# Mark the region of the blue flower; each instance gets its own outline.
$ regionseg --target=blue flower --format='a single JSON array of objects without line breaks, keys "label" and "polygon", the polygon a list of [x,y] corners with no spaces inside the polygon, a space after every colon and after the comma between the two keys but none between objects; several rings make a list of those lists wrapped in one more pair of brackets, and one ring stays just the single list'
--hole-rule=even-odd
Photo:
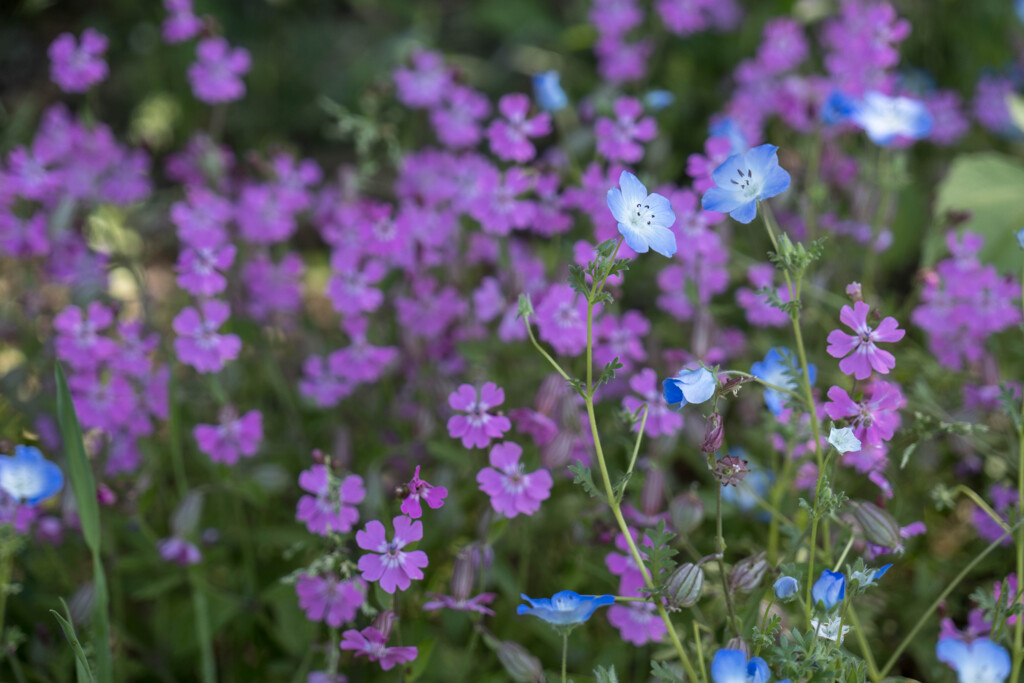
[{"label": "blue flower", "polygon": [[665,379],[663,383],[664,399],[671,405],[679,404],[678,409],[688,404],[701,404],[708,400],[714,395],[717,385],[714,375],[705,368],[701,367],[693,370],[682,369],[676,377]]},{"label": "blue flower", "polygon": [[[748,460],[748,473],[744,479],[737,486],[727,486],[722,488],[722,500],[727,504],[736,506],[739,510],[746,512],[755,509],[758,505],[758,498],[765,498],[773,480],[772,474],[766,470],[753,460]],[[747,453],[743,448],[734,446],[729,449],[729,455],[742,459],[748,459]],[[770,517],[767,513],[761,513],[766,520]]]},{"label": "blue flower", "polygon": [[920,101],[904,97],[890,97],[876,91],[869,91],[856,103],[849,117],[852,122],[864,130],[873,142],[884,147],[898,137],[917,140],[925,137],[932,131],[933,119],[926,106]]},{"label": "blue flower", "polygon": [[711,137],[726,138],[730,144],[730,154],[741,154],[748,150],[748,145],[746,137],[734,119],[730,117],[724,117],[711,124],[709,131]]},{"label": "blue flower", "polygon": [[1011,661],[1008,651],[987,638],[975,640],[969,644],[953,638],[944,638],[938,641],[936,648],[936,657],[957,671],[960,683],[1001,683],[1006,680],[1011,671]]},{"label": "blue flower", "polygon": [[846,576],[839,572],[833,572],[826,569],[822,571],[821,575],[812,588],[812,600],[815,605],[822,604],[827,612],[845,599]]},{"label": "blue flower", "polygon": [[658,194],[648,194],[646,187],[631,173],[624,171],[620,174],[619,187],[610,189],[607,194],[607,202],[612,214],[618,223],[618,230],[625,239],[626,244],[636,253],[645,253],[650,249],[667,257],[673,256],[677,250],[675,235],[669,228],[675,221],[676,217],[667,198]]},{"label": "blue flower", "polygon": [[757,201],[776,196],[786,190],[790,184],[790,175],[779,166],[776,145],[764,144],[740,154],[733,154],[711,174],[717,186],[710,189],[703,195],[702,206],[706,210],[728,213],[738,222],[749,223],[757,216]]},{"label": "blue flower", "polygon": [[848,121],[858,105],[858,101],[854,98],[837,91],[833,91],[822,105],[821,116],[822,121],[827,125],[834,125]]},{"label": "blue flower", "polygon": [[529,607],[520,604],[517,609],[517,615],[530,614],[552,624],[564,626],[580,624],[588,620],[597,608],[613,604],[615,599],[613,595],[580,595],[572,591],[562,591],[553,595],[551,599],[532,599],[522,593],[520,597],[530,603]]},{"label": "blue flower", "polygon": [[777,598],[784,600],[794,595],[798,590],[799,584],[796,578],[789,576],[781,576],[773,585],[774,592]]},{"label": "blue flower", "polygon": [[560,84],[560,75],[558,71],[552,70],[535,74],[532,79],[535,99],[539,107],[547,111],[558,111],[568,106],[568,98]]},{"label": "blue flower", "polygon": [[877,569],[867,568],[864,572],[856,571],[851,574],[851,581],[857,581],[859,586],[864,587],[872,585],[877,580],[882,578],[884,575],[893,565],[889,563]]},{"label": "blue flower", "polygon": [[59,492],[63,486],[63,473],[57,465],[45,459],[39,449],[29,446],[17,445],[13,456],[0,455],[0,489],[13,498],[33,506]]},{"label": "blue flower", "polygon": [[768,683],[771,675],[767,663],[761,657],[753,657],[748,662],[746,654],[742,650],[726,649],[720,649],[715,653],[711,665],[711,676],[714,683]]},{"label": "blue flower", "polygon": [[643,97],[644,105],[653,112],[662,110],[673,104],[675,97],[673,93],[667,90],[650,90]]},{"label": "blue flower", "polygon": [[[1016,236],[1018,242],[1022,249],[1024,249],[1024,228],[1017,232]],[[1021,1],[1024,2],[1024,0]]]},{"label": "blue flower", "polygon": [[[795,355],[792,351],[784,347],[775,347],[770,349],[763,360],[753,364],[750,371],[752,375],[765,382],[795,392],[798,387],[796,377],[802,373],[797,363]],[[766,389],[764,396],[766,405],[773,414],[779,415],[785,407],[789,398],[788,394],[772,389]],[[809,363],[808,372],[812,385],[816,379],[816,366]]]}]

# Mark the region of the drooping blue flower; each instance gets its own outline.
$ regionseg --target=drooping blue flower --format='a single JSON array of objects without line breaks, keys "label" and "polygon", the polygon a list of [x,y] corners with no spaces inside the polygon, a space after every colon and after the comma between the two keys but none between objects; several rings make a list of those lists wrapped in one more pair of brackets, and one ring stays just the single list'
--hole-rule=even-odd
[{"label": "drooping blue flower", "polygon": [[717,385],[714,375],[705,368],[701,367],[693,370],[685,369],[681,370],[676,377],[665,379],[663,383],[663,394],[666,402],[672,405],[678,404],[677,408],[679,409],[688,404],[701,404],[708,400],[714,395]]},{"label": "drooping blue flower", "polygon": [[657,112],[670,106],[674,103],[675,97],[672,91],[657,89],[646,92],[643,97],[643,102],[646,108],[652,112]]},{"label": "drooping blue flower", "polygon": [[784,575],[777,579],[773,586],[774,593],[777,598],[784,600],[791,597],[798,591],[799,585],[798,580],[793,577]]},{"label": "drooping blue flower", "polygon": [[57,465],[45,459],[40,450],[32,446],[16,445],[14,456],[0,455],[0,489],[13,498],[32,506],[54,495],[62,489],[64,481],[63,474]]},{"label": "drooping blue flower", "polygon": [[1014,5],[1016,15],[1019,21],[1024,25],[1024,0],[1015,0]]},{"label": "drooping blue flower", "polygon": [[936,648],[936,655],[939,660],[948,665],[957,672],[960,683],[1003,683],[1011,673],[1011,660],[1007,650],[987,638],[978,639],[968,643],[952,638],[945,638],[938,641]]},{"label": "drooping blue flower", "polygon": [[747,656],[743,651],[732,649],[720,649],[715,654],[712,661],[710,670],[713,683],[767,683],[771,676],[767,663],[761,657],[753,657],[748,661]]},{"label": "drooping blue flower", "polygon": [[932,130],[933,118],[923,102],[905,97],[891,97],[876,91],[869,91],[857,102],[853,111],[850,115],[850,120],[865,131],[872,142],[884,146],[888,145],[898,137],[916,140],[926,137]]},{"label": "drooping blue flower", "polygon": [[790,175],[779,166],[776,145],[764,144],[740,154],[735,154],[726,159],[711,175],[717,186],[708,190],[702,197],[702,206],[706,210],[728,213],[738,222],[749,223],[757,216],[757,201],[776,196],[786,190],[790,184]]},{"label": "drooping blue flower", "polygon": [[1017,232],[1016,236],[1019,244],[1022,249],[1024,249],[1024,228]]},{"label": "drooping blue flower", "polygon": [[667,257],[673,256],[677,251],[675,234],[669,228],[674,224],[676,217],[667,198],[659,194],[647,194],[647,188],[631,173],[624,171],[620,174],[619,187],[610,189],[607,194],[607,203],[613,216],[618,221],[618,230],[624,238],[626,243],[635,253],[646,253],[650,248]]},{"label": "drooping blue flower", "polygon": [[555,594],[550,598],[533,599],[521,593],[521,598],[530,603],[529,607],[525,605],[519,605],[516,612],[520,615],[529,614],[555,625],[566,626],[579,624],[588,620],[597,608],[613,604],[615,599],[613,595],[580,595],[572,591],[562,591]]},{"label": "drooping blue flower", "polygon": [[558,71],[551,70],[535,74],[532,78],[535,100],[540,108],[550,112],[558,111],[568,106],[568,98],[560,84],[560,75]]},{"label": "drooping blue flower", "polygon": [[821,575],[812,588],[812,600],[815,605],[822,604],[827,612],[843,601],[845,597],[846,577],[840,572],[833,572],[827,569],[822,571]]},{"label": "drooping blue flower", "polygon": [[[770,349],[763,360],[752,364],[750,373],[762,381],[790,391],[797,391],[798,385],[796,378],[802,374],[802,370],[799,366],[796,356],[790,349],[783,347],[775,347]],[[773,389],[765,389],[764,396],[766,405],[773,414],[780,415],[790,397],[786,393]],[[816,380],[816,368],[815,364],[808,364],[808,372],[812,385]]]}]

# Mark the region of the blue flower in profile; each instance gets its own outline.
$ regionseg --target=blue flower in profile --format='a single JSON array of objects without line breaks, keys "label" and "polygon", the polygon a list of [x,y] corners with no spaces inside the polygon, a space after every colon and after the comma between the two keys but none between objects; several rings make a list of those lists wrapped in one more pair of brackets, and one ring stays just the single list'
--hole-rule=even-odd
[{"label": "blue flower in profile", "polygon": [[[790,391],[796,391],[798,386],[796,378],[802,374],[802,370],[799,366],[795,355],[790,349],[783,347],[775,347],[770,349],[763,360],[752,364],[750,373],[762,381]],[[789,394],[773,389],[766,389],[764,395],[766,405],[773,414],[778,415],[783,411],[789,398]],[[812,385],[816,379],[816,365],[808,364],[808,372]]]},{"label": "blue flower in profile", "polygon": [[516,613],[520,615],[527,614],[535,616],[553,625],[564,626],[576,625],[587,621],[598,607],[614,604],[614,595],[580,595],[572,591],[562,591],[553,595],[552,598],[532,599],[524,594],[520,594],[522,599],[530,603],[529,607],[525,605],[519,605]]},{"label": "blue flower in profile", "polygon": [[726,138],[730,144],[730,154],[741,154],[747,151],[748,147],[747,139],[737,123],[732,117],[722,117],[710,125],[709,132],[711,137]]},{"label": "blue flower in profile", "polygon": [[798,591],[799,585],[798,580],[793,577],[784,575],[777,579],[773,586],[773,588],[776,598],[784,600],[790,598]]},{"label": "blue flower in profile", "polygon": [[560,84],[560,75],[558,71],[551,70],[535,74],[532,79],[535,99],[540,108],[551,112],[560,110],[568,106],[568,98]]},{"label": "blue flower in profile", "polygon": [[856,571],[851,574],[851,581],[857,581],[859,586],[864,587],[872,585],[876,581],[884,576],[884,575],[893,565],[890,563],[876,569],[869,568],[862,572]]},{"label": "blue flower in profile", "polygon": [[821,115],[822,122],[828,125],[835,125],[849,121],[851,116],[857,108],[858,104],[856,98],[846,95],[839,91],[833,91],[825,101],[822,106]]},{"label": "blue flower in profile", "polygon": [[607,203],[612,214],[618,223],[618,231],[624,238],[626,243],[634,252],[645,253],[650,249],[667,257],[673,256],[677,251],[675,234],[669,228],[674,224],[676,217],[667,198],[659,194],[647,194],[647,188],[631,173],[624,171],[620,174],[619,187],[610,189],[607,194]]},{"label": "blue flower in profile", "polygon": [[748,660],[746,655],[742,650],[728,649],[720,649],[715,653],[711,665],[711,676],[714,683],[767,683],[770,679],[770,670],[765,660],[759,657],[754,657]]},{"label": "blue flower in profile", "polygon": [[938,641],[936,648],[936,655],[939,660],[948,665],[957,672],[960,683],[1003,683],[1011,673],[1011,661],[1008,651],[987,638],[978,639],[968,643],[952,638],[944,638]]},{"label": "blue flower in profile", "polygon": [[827,569],[822,571],[821,575],[812,588],[812,600],[815,605],[821,604],[827,612],[845,599],[846,576],[839,572],[833,572]]},{"label": "blue flower in profile", "polygon": [[891,97],[876,91],[869,91],[856,104],[850,115],[850,120],[865,131],[872,142],[885,147],[899,137],[917,140],[925,137],[932,131],[933,119],[925,104],[920,101],[905,97]]},{"label": "blue flower in profile", "polygon": [[657,112],[670,106],[674,103],[675,97],[673,93],[667,90],[656,89],[646,92],[643,97],[643,102],[646,108],[653,112]]},{"label": "blue flower in profile", "polygon": [[39,449],[29,446],[17,445],[13,456],[0,455],[0,489],[11,497],[32,506],[60,492],[64,482],[63,473],[57,465],[45,459]]},{"label": "blue flower in profile", "polygon": [[677,410],[688,404],[700,404],[706,402],[714,395],[717,385],[714,375],[705,368],[701,367],[693,370],[685,369],[681,370],[676,377],[665,379],[663,383],[663,392],[664,398],[668,404],[673,405],[678,404]]},{"label": "blue flower in profile", "polygon": [[1019,244],[1022,249],[1024,249],[1024,228],[1017,232],[1016,237]]},{"label": "blue flower in profile", "polygon": [[726,159],[711,175],[717,186],[708,190],[702,197],[702,207],[707,210],[730,214],[737,222],[750,223],[757,215],[757,201],[776,196],[786,190],[790,184],[790,175],[779,166],[776,145],[764,144],[740,154],[735,154]]}]

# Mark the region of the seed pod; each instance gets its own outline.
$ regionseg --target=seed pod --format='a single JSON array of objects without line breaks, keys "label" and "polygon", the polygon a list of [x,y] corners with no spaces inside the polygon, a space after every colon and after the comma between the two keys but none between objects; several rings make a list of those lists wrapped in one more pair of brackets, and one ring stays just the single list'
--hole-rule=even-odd
[{"label": "seed pod", "polygon": [[451,582],[452,596],[458,600],[465,600],[469,598],[473,590],[476,578],[476,569],[471,550],[467,549],[463,549],[458,554],[455,560]]},{"label": "seed pod", "polygon": [[541,662],[522,646],[512,641],[502,641],[497,651],[498,658],[511,678],[520,683],[542,683],[545,679]]},{"label": "seed pod", "polygon": [[700,567],[692,563],[686,563],[676,568],[670,576],[665,586],[666,596],[671,607],[678,608],[689,607],[695,604],[701,597],[704,583],[704,572]]},{"label": "seed pod", "polygon": [[765,551],[746,558],[733,566],[728,578],[729,591],[748,593],[756,589],[761,582],[767,571],[768,565]]},{"label": "seed pod", "polygon": [[707,420],[705,428],[705,439],[701,446],[702,452],[708,454],[717,452],[722,446],[724,441],[724,427],[722,417],[718,412],[714,412]]},{"label": "seed pod", "polygon": [[853,516],[861,528],[865,539],[871,543],[889,548],[896,549],[902,547],[902,540],[899,526],[895,519],[886,511],[869,502],[854,502],[853,507]]},{"label": "seed pod", "polygon": [[674,529],[681,534],[688,534],[699,526],[704,516],[704,506],[699,496],[692,490],[675,497],[670,504],[670,515]]},{"label": "seed pod", "polygon": [[727,649],[738,650],[744,653],[745,656],[749,659],[751,654],[750,647],[748,643],[741,638],[734,637],[728,641],[725,647]]},{"label": "seed pod", "polygon": [[397,616],[395,612],[391,610],[384,610],[377,615],[371,625],[381,633],[385,640],[388,638],[396,620]]},{"label": "seed pod", "polygon": [[648,516],[652,516],[656,515],[663,510],[665,483],[665,477],[663,471],[658,466],[652,466],[646,469],[645,476],[644,485],[641,492],[641,508],[644,514]]}]

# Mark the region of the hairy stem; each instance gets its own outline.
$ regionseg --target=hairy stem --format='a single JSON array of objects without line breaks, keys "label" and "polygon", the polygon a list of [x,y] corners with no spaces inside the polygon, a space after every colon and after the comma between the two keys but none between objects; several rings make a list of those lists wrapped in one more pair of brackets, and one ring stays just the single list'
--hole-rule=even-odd
[{"label": "hairy stem", "polygon": [[717,520],[716,547],[717,562],[729,618],[732,629],[736,638],[741,638],[741,633],[733,605],[724,563],[724,553],[726,546],[723,533],[721,493],[723,486],[717,482],[716,515]]}]

